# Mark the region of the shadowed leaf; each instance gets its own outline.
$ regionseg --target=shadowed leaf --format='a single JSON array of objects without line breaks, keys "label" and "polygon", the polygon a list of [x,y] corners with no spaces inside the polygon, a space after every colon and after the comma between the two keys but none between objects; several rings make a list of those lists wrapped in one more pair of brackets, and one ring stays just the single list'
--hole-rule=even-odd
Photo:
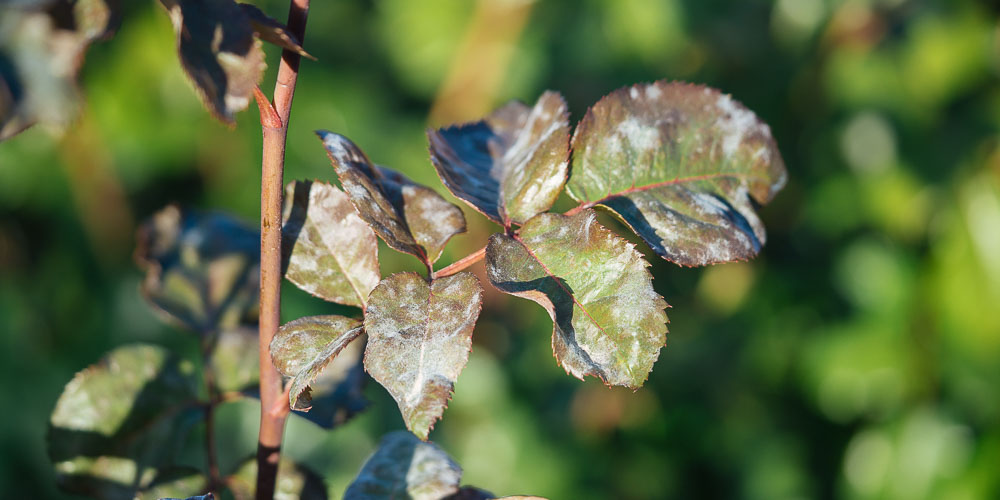
[{"label": "shadowed leaf", "polygon": [[389,246],[399,251],[412,254],[429,263],[436,261],[448,240],[456,234],[464,232],[466,228],[464,216],[458,207],[448,202],[431,189],[413,182],[401,174],[385,168],[375,166],[355,144],[345,137],[328,131],[316,131],[322,142],[343,186],[360,215]]},{"label": "shadowed leaf", "polygon": [[398,404],[407,427],[422,439],[426,439],[435,421],[440,418],[453,391],[453,384],[467,362],[471,344],[471,336],[481,308],[482,289],[474,275],[466,271],[454,275],[434,280],[430,285],[415,273],[399,273],[386,278],[372,291],[365,319],[365,329],[369,336],[364,363],[369,374],[389,391]]},{"label": "shadowed leaf", "polygon": [[[322,477],[305,467],[283,457],[279,464],[275,490],[273,499],[326,500],[328,497]],[[256,486],[257,466],[256,458],[249,458],[241,464],[235,472],[227,478],[226,485],[233,494],[236,500],[253,500]]]},{"label": "shadowed leaf", "polygon": [[260,39],[314,60],[316,59],[306,52],[302,47],[300,42],[294,34],[289,31],[285,25],[270,17],[254,5],[244,3],[240,3],[239,6],[248,17],[254,32]]},{"label": "shadowed leaf", "polygon": [[177,37],[178,52],[183,68],[194,84],[204,104],[217,119],[231,126],[235,126],[235,114],[249,105],[253,90],[261,78],[266,67],[260,42],[255,38],[250,17],[233,0],[160,0],[170,15]]},{"label": "shadowed leaf", "polygon": [[291,408],[297,410],[308,410],[311,406],[310,385],[336,356],[352,341],[362,334],[360,321],[340,316],[331,315],[300,318],[282,326],[272,340],[270,347],[273,364],[282,374],[293,378],[289,399]]},{"label": "shadowed leaf", "polygon": [[580,379],[587,375],[599,377],[607,384],[638,388],[645,381],[665,341],[666,329],[665,301],[654,291],[646,262],[631,244],[599,224],[593,210],[585,210],[571,217],[555,214],[541,214],[528,221],[516,235],[493,234],[486,251],[487,273],[492,284],[501,291],[533,300],[545,308],[554,321],[552,346],[557,359],[567,372]]},{"label": "shadowed leaf", "polygon": [[658,82],[617,89],[594,105],[581,120],[573,138],[574,159],[567,192],[575,199],[588,205],[601,204],[614,211],[661,256],[682,265],[693,266],[752,258],[765,242],[765,230],[753,206],[769,202],[786,181],[785,167],[768,126],[743,105],[713,89],[693,84]]},{"label": "shadowed leaf", "polygon": [[494,221],[507,225],[511,222],[522,224],[533,216],[548,210],[561,192],[567,176],[569,131],[567,107],[562,97],[556,92],[546,91],[532,109],[517,100],[509,103],[480,122],[428,131],[431,157],[439,176],[451,192]]},{"label": "shadowed leaf", "polygon": [[344,500],[417,499],[437,499],[447,497],[458,492],[462,472],[460,467],[442,450],[435,444],[421,441],[408,432],[398,431],[385,436],[372,456],[368,459],[355,479],[349,486],[344,495]]},{"label": "shadowed leaf", "polygon": [[196,400],[196,391],[190,374],[183,373],[176,360],[162,347],[139,344],[114,349],[100,362],[78,373],[63,391],[50,418],[48,437],[48,449],[60,487],[69,492],[105,499],[131,499],[147,488],[171,482],[156,473],[156,469],[169,463],[186,431],[204,415]]},{"label": "shadowed leaf", "polygon": [[334,186],[322,182],[294,181],[286,186],[283,233],[287,263],[286,278],[303,290],[326,300],[354,306],[363,307],[371,290],[377,285],[380,278],[377,251],[377,240],[368,225],[359,217],[347,195]]},{"label": "shadowed leaf", "polygon": [[225,214],[201,213],[171,205],[157,212],[140,227],[137,237],[136,261],[147,271],[141,289],[144,296],[156,309],[166,314],[168,318],[202,334],[209,334],[236,327],[245,322],[255,322],[258,297],[259,267],[259,233]]},{"label": "shadowed leaf", "polygon": [[343,424],[354,416],[367,408],[369,403],[363,392],[369,377],[364,371],[363,356],[366,340],[362,338],[351,343],[336,355],[309,386],[309,392],[312,407],[308,411],[295,413],[325,429],[332,429]]},{"label": "shadowed leaf", "polygon": [[259,382],[259,366],[257,362],[258,350],[258,330],[250,328],[239,328],[222,332],[218,337],[210,358],[211,367],[215,376],[215,385],[220,392],[242,392],[253,391]]},{"label": "shadowed leaf", "polygon": [[170,499],[175,498],[189,500],[214,500],[214,496],[210,493],[203,495],[198,495],[208,489],[208,481],[206,476],[196,469],[189,467],[174,467],[157,473],[151,485],[136,495],[136,500],[157,500],[166,498]]}]

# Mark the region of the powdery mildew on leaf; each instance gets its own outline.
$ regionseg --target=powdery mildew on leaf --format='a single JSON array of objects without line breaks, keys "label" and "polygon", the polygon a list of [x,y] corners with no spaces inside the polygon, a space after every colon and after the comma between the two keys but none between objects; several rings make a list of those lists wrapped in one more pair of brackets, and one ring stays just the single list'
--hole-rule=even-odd
[{"label": "powdery mildew on leaf", "polygon": [[247,108],[254,88],[260,80],[266,68],[260,42],[254,35],[250,17],[233,0],[160,0],[170,15],[178,41],[178,51],[183,68],[194,84],[204,104],[217,119],[231,126],[235,125],[235,114]]},{"label": "powdery mildew on leaf", "polygon": [[365,319],[365,329],[369,336],[365,357],[367,372],[390,393],[398,404],[407,427],[422,439],[426,439],[435,421],[440,418],[453,391],[455,381],[467,362],[472,343],[471,336],[481,309],[482,288],[473,273],[463,272],[435,280],[429,284],[416,273],[397,273],[385,279],[372,291]]},{"label": "powdery mildew on leaf", "polygon": [[769,127],[743,105],[712,88],[683,83],[659,81],[618,89],[596,103],[579,123],[573,138],[574,160],[567,190],[574,199],[589,205],[601,204],[615,212],[659,255],[680,265],[695,266],[750,258],[758,253],[766,238],[763,224],[755,212],[754,203],[766,204],[786,182],[786,170]]},{"label": "powdery mildew on leaf", "polygon": [[593,210],[585,210],[571,217],[548,213],[539,215],[530,220],[513,236],[493,234],[486,250],[487,273],[491,283],[501,291],[533,300],[545,308],[553,320],[553,350],[560,364],[572,375],[581,379],[587,375],[599,377],[607,384],[638,388],[645,381],[664,343],[667,331],[666,302],[654,291],[647,263],[631,244],[599,224]]},{"label": "powdery mildew on leaf", "polygon": [[359,216],[347,195],[334,186],[327,183],[303,181],[293,181],[286,186],[283,219],[283,242],[287,265],[286,278],[303,290],[326,300],[352,306],[363,307],[370,292],[380,280],[376,237],[369,227]]},{"label": "powdery mildew on leaf", "polygon": [[270,343],[270,350],[273,364],[282,374],[293,378],[289,399],[291,408],[297,410],[308,410],[311,406],[311,398],[309,386],[332,360],[352,341],[362,334],[359,320],[335,315],[305,317],[283,324]]},{"label": "powdery mildew on leaf", "polygon": [[270,17],[254,5],[243,3],[237,4],[248,17],[252,28],[255,33],[260,39],[288,50],[295,52],[302,56],[315,59],[303,49],[300,42],[294,34],[289,31],[285,25]]},{"label": "powdery mildew on leaf", "polygon": [[547,90],[531,108],[514,100],[479,122],[428,131],[431,158],[442,181],[451,192],[494,221],[506,225],[511,222],[522,224],[533,216],[550,209],[563,187],[567,177],[569,130],[567,105],[559,93]]},{"label": "powdery mildew on leaf", "polygon": [[353,341],[337,354],[309,385],[310,403],[312,407],[298,415],[326,429],[332,429],[344,423],[368,407],[369,403],[364,394],[364,388],[369,378],[364,370],[363,357],[366,341],[363,337]]},{"label": "powdery mildew on leaf", "polygon": [[322,130],[315,132],[322,140],[343,187],[363,220],[393,249],[414,255],[429,264],[437,259],[449,239],[456,234],[464,232],[466,228],[465,219],[460,209],[429,188],[415,183],[401,174],[386,168],[375,166],[358,146],[342,135]]},{"label": "powdery mildew on leaf", "polygon": [[442,450],[435,444],[421,441],[406,431],[398,431],[385,435],[372,456],[368,458],[355,480],[350,484],[344,495],[344,500],[436,499],[445,498],[458,492],[462,473],[461,468]]}]

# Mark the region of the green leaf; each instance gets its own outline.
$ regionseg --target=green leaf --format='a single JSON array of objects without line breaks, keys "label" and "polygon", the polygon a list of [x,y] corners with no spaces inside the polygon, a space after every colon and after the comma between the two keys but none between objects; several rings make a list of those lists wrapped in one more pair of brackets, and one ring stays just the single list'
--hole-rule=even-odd
[{"label": "green leaf", "polygon": [[158,472],[151,485],[136,495],[135,500],[157,500],[167,498],[183,498],[187,500],[210,500],[214,498],[210,493],[206,495],[198,495],[208,489],[208,480],[206,476],[196,469],[189,467],[174,467]]},{"label": "green leaf", "polygon": [[235,126],[235,113],[248,108],[253,90],[263,75],[266,66],[260,41],[255,38],[250,17],[233,0],[160,0],[170,15],[177,37],[178,52],[183,68],[192,81],[206,108],[219,120],[231,126]]},{"label": "green leaf", "polygon": [[300,42],[294,34],[289,31],[285,25],[270,17],[254,5],[240,3],[239,6],[250,19],[251,26],[255,34],[262,40],[297,53],[302,56],[315,60],[316,59],[304,50]]},{"label": "green leaf", "polygon": [[308,388],[330,362],[352,341],[363,333],[360,321],[342,316],[329,315],[305,317],[290,322],[282,326],[272,340],[270,350],[274,365],[282,374],[294,378],[289,396],[291,408],[297,410],[308,410],[311,406],[311,396]]},{"label": "green leaf", "polygon": [[215,377],[215,385],[220,392],[253,392],[259,382],[259,365],[256,361],[258,356],[258,330],[250,328],[240,328],[222,332],[216,339],[209,362]]},{"label": "green leaf", "polygon": [[465,272],[434,280],[430,285],[415,273],[397,273],[385,279],[372,291],[365,317],[365,329],[369,336],[365,357],[365,366],[370,375],[388,390],[398,404],[407,427],[422,439],[426,439],[435,421],[440,418],[452,394],[455,381],[468,360],[473,330],[481,309],[481,286],[473,274]]},{"label": "green leaf", "polygon": [[334,186],[326,183],[305,181],[293,181],[286,186],[283,233],[287,263],[286,278],[303,290],[326,300],[352,306],[364,307],[369,293],[378,283],[380,279],[376,237],[367,224],[359,217],[347,195]]},{"label": "green leaf", "polygon": [[716,90],[694,84],[658,82],[617,89],[594,105],[581,120],[573,138],[574,159],[567,192],[586,206],[600,204],[617,213],[659,255],[680,265],[693,266],[747,259],[757,254],[766,239],[764,228],[753,207],[770,201],[786,182],[785,167],[768,126],[744,106]]},{"label": "green leaf", "polygon": [[109,353],[102,361],[78,373],[63,391],[50,418],[48,437],[48,451],[56,472],[58,485],[69,492],[106,499],[131,499],[143,490],[156,485],[157,469],[170,463],[177,443],[182,442],[184,434],[204,414],[195,399],[196,391],[189,373],[184,373],[176,360],[162,347],[140,344],[117,348]]},{"label": "green leaf", "polygon": [[[274,495],[274,499],[324,500],[328,498],[325,485],[322,478],[314,472],[301,465],[282,457],[279,463],[277,480]],[[246,459],[235,472],[227,478],[226,483],[236,500],[253,500],[256,486],[257,466],[256,457]]]},{"label": "green leaf", "polygon": [[384,436],[376,451],[366,462],[357,476],[344,493],[344,500],[434,499],[445,498],[458,492],[462,472],[460,467],[442,450],[435,444],[421,441],[408,432],[398,431]]},{"label": "green leaf", "polygon": [[312,407],[307,412],[297,412],[298,415],[326,429],[334,429],[367,408],[369,403],[364,394],[364,388],[369,378],[364,370],[363,357],[366,340],[363,338],[351,343],[339,353],[309,386],[309,392]]},{"label": "green leaf", "polygon": [[483,120],[469,124],[428,131],[431,158],[442,181],[451,192],[494,221],[509,226],[510,222],[521,224],[537,214],[547,211],[556,200],[567,179],[569,131],[567,106],[561,95],[548,90],[538,100],[533,109],[518,101],[512,101]]},{"label": "green leaf", "polygon": [[402,252],[413,254],[429,265],[436,261],[448,240],[466,229],[465,219],[460,208],[448,202],[433,190],[413,182],[401,174],[385,168],[375,166],[355,144],[345,137],[331,132],[321,130],[316,132],[322,140],[343,187],[363,220],[392,248]]},{"label": "green leaf", "polygon": [[501,291],[535,301],[545,308],[554,322],[552,345],[558,361],[569,374],[582,379],[585,375],[597,376],[608,385],[621,385],[636,389],[645,381],[665,341],[666,327],[665,301],[654,291],[647,263],[631,244],[599,224],[593,210],[585,210],[571,217],[555,214],[541,214],[528,221],[515,235],[493,234],[486,250],[487,273],[492,284]]},{"label": "green leaf", "polygon": [[159,211],[142,224],[138,232],[136,259],[147,272],[141,288],[145,298],[169,319],[202,334],[213,334],[221,330],[233,329],[244,323],[255,322],[257,317],[259,270],[259,232],[224,214],[202,213],[171,205]]}]

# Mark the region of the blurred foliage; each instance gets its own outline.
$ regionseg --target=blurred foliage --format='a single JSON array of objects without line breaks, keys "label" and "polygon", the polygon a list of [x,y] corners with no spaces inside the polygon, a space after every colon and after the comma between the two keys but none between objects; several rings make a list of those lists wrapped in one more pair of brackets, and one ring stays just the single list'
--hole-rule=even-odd
[{"label": "blurred foliage", "polygon": [[[350,136],[373,158],[450,197],[435,179],[423,130],[447,81],[470,82],[465,107],[434,115],[441,120],[468,120],[512,97],[531,102],[547,88],[563,91],[574,122],[601,96],[624,84],[670,78],[701,82],[729,92],[770,124],[789,169],[789,186],[761,213],[770,237],[760,256],[752,262],[694,269],[676,267],[650,254],[655,287],[671,304],[671,334],[647,385],[634,394],[568,378],[551,356],[549,319],[541,307],[485,288],[483,313],[473,337],[474,349],[447,413],[431,437],[465,468],[463,480],[499,494],[528,492],[553,498],[994,498],[1000,495],[1000,316],[993,312],[1000,301],[1000,29],[996,6],[969,0],[588,0],[370,1],[314,2],[304,47],[319,60],[303,62],[289,135],[287,179],[335,179],[313,130],[324,128]],[[198,340],[160,323],[138,295],[141,274],[131,260],[134,225],[170,201],[258,218],[260,135],[256,112],[240,113],[233,132],[205,113],[178,63],[170,20],[153,1],[126,3],[116,38],[91,46],[81,74],[87,110],[61,137],[37,126],[0,145],[0,402],[5,411],[0,431],[0,497],[60,498],[44,445],[47,417],[72,374],[128,341],[151,342],[195,356]],[[288,426],[287,454],[326,476],[331,495],[341,495],[383,433],[403,427],[394,402],[376,383],[367,386],[371,409],[333,433],[298,418]],[[219,408],[220,462],[233,468],[254,451],[257,411],[253,403],[233,403]],[[469,234],[456,237],[441,259],[443,265],[477,248],[496,227],[468,209]],[[283,318],[346,312],[287,285]],[[482,37],[469,29],[503,7],[526,18]],[[416,260],[382,247],[383,273],[421,268]],[[483,79],[449,80],[477,57],[492,62]],[[282,1],[254,2],[279,20],[288,7]],[[185,456],[193,466],[203,459],[194,440]],[[278,49],[265,46],[272,82]]]}]

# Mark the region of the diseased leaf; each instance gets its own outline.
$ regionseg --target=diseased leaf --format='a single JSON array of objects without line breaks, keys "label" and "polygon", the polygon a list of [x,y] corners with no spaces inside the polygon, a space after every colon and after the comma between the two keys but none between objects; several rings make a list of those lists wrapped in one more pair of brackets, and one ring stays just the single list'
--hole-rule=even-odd
[{"label": "diseased leaf", "polygon": [[378,284],[380,278],[376,237],[369,227],[359,216],[347,195],[334,186],[326,183],[305,181],[293,181],[286,186],[283,233],[287,265],[286,278],[303,290],[326,300],[352,306],[363,307],[371,290]]},{"label": "diseased leaf", "polygon": [[221,330],[234,329],[242,323],[255,322],[257,317],[259,272],[259,233],[227,215],[195,212],[172,205],[157,212],[140,227],[137,237],[136,259],[147,272],[140,291],[148,301],[171,320],[202,334],[212,334]]},{"label": "diseased leaf", "polygon": [[250,328],[240,328],[222,332],[216,339],[216,343],[210,358],[210,364],[215,377],[215,385],[220,392],[252,392],[259,383],[258,342],[258,330]]},{"label": "diseased leaf", "polygon": [[332,315],[304,317],[290,322],[282,326],[272,340],[270,347],[273,364],[282,374],[293,378],[289,398],[291,408],[297,410],[308,410],[311,406],[311,396],[308,388],[329,363],[352,341],[362,334],[361,322],[355,319]]},{"label": "diseased leaf", "polygon": [[300,42],[294,34],[289,31],[285,25],[270,17],[254,5],[243,3],[238,4],[250,20],[251,26],[254,32],[260,39],[288,50],[295,52],[302,56],[315,59],[303,49]]},{"label": "diseased leaf", "polygon": [[437,260],[448,240],[466,229],[465,218],[460,209],[429,188],[415,183],[401,174],[385,168],[375,166],[355,144],[345,137],[328,131],[316,131],[322,140],[343,187],[363,220],[391,247],[399,251],[412,254],[429,264]]},{"label": "diseased leaf", "polygon": [[[278,466],[278,475],[274,495],[275,499],[326,500],[328,497],[323,480],[319,475],[305,467],[282,457]],[[227,478],[226,483],[236,500],[253,500],[256,486],[257,462],[254,456],[244,461],[232,475]]]},{"label": "diseased leaf", "polygon": [[339,353],[309,386],[312,407],[308,411],[297,414],[323,428],[332,429],[347,422],[351,418],[367,408],[369,403],[362,392],[369,378],[364,370],[363,357],[366,340],[362,338],[352,342]]},{"label": "diseased leaf", "polygon": [[440,418],[453,391],[454,382],[467,362],[471,344],[471,336],[481,309],[482,288],[473,274],[465,272],[434,280],[430,285],[417,273],[397,273],[385,279],[372,291],[364,323],[369,339],[365,354],[365,365],[369,374],[389,391],[398,404],[407,427],[421,439],[426,439],[435,421]]},{"label": "diseased leaf", "polygon": [[501,291],[533,300],[545,308],[554,321],[552,345],[558,361],[569,374],[582,379],[585,375],[597,376],[608,385],[621,385],[636,389],[645,381],[665,341],[666,327],[665,301],[654,291],[647,263],[631,244],[599,224],[593,210],[585,210],[571,217],[551,213],[541,214],[528,221],[516,235],[493,234],[486,250],[487,273],[491,283]]},{"label": "diseased leaf", "polygon": [[197,403],[195,385],[189,374],[183,373],[176,360],[162,347],[139,344],[116,348],[100,362],[78,373],[63,391],[50,418],[48,437],[48,451],[56,472],[58,485],[68,492],[105,499],[131,499],[146,489],[168,481],[155,470],[169,464],[186,431],[204,415]]},{"label": "diseased leaf", "polygon": [[510,222],[522,224],[536,214],[547,211],[556,200],[567,179],[569,130],[567,105],[559,93],[547,90],[532,108],[518,101],[512,101],[483,120],[469,124],[428,131],[431,158],[442,181],[451,192],[494,221],[509,227]]},{"label": "diseased leaf", "polygon": [[255,87],[263,75],[266,66],[260,41],[255,38],[250,16],[232,0],[160,0],[170,15],[178,41],[178,51],[183,68],[192,81],[206,108],[219,120],[231,126],[235,126],[235,114],[247,108]]},{"label": "diseased leaf", "polygon": [[462,472],[460,467],[442,450],[435,444],[421,441],[408,432],[398,431],[385,435],[374,453],[368,459],[355,479],[349,486],[344,495],[344,500],[438,499],[447,497],[458,492]]},{"label": "diseased leaf", "polygon": [[785,167],[768,126],[744,106],[714,89],[684,83],[660,81],[618,89],[595,104],[582,119],[573,138],[574,159],[567,192],[575,199],[588,205],[600,204],[615,212],[662,257],[682,265],[695,266],[754,257],[766,239],[764,228],[753,207],[770,201],[786,182]]}]

